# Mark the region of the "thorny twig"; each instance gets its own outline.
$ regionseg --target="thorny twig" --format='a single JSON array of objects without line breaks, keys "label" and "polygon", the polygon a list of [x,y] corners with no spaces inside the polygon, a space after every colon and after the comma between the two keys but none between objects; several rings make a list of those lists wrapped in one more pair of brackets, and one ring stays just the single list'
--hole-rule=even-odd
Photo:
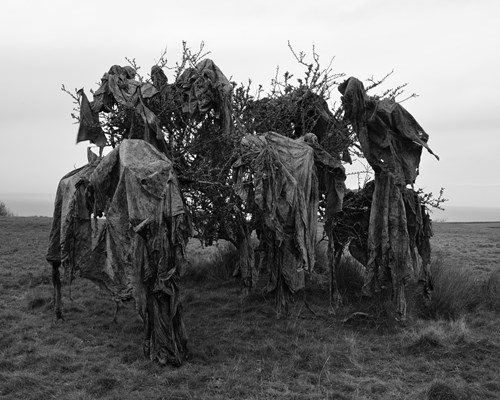
[{"label": "thorny twig", "polygon": [[139,75],[139,70],[141,67],[137,65],[135,58],[130,59],[126,57],[125,58],[125,59],[129,64],[132,68],[134,68],[136,75],[139,79],[140,82],[144,82],[144,79],[142,75],[140,73]]},{"label": "thorny twig", "polygon": [[73,112],[69,115],[75,120],[75,124],[80,122],[80,116],[79,118],[80,108],[80,101],[79,90],[75,88],[74,93],[70,91],[66,88],[64,84],[61,85],[61,90],[70,96],[73,100],[74,107],[73,108]]}]

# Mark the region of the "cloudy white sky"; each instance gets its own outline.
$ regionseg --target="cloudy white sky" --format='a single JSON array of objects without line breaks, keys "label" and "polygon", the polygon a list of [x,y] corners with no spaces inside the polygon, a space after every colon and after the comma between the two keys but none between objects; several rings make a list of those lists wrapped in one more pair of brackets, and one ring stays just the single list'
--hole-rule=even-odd
[{"label": "cloudy white sky", "polygon": [[113,64],[127,64],[125,57],[135,58],[145,76],[165,48],[172,65],[180,57],[182,40],[196,48],[202,40],[211,57],[227,76],[239,83],[251,79],[257,84],[268,85],[279,65],[281,70],[294,70],[296,64],[287,46],[289,40],[296,49],[310,54],[313,45],[326,65],[333,56],[332,70],[362,79],[380,77],[394,69],[388,84],[394,86],[408,81],[407,94],[415,92],[420,96],[403,103],[430,135],[429,145],[442,158],[439,162],[427,153],[423,155],[417,186],[433,192],[445,187],[450,206],[500,207],[500,182],[498,172],[498,154],[500,150],[500,108],[498,76],[500,69],[500,3],[496,0],[326,0],[294,1],[290,0],[214,1],[144,1],[2,0],[0,18],[0,92],[0,198],[20,194],[53,196],[60,176],[85,163],[87,143],[75,144],[77,128],[70,116],[73,105],[70,97],[61,91],[61,83],[70,88],[96,89],[101,76]]}]

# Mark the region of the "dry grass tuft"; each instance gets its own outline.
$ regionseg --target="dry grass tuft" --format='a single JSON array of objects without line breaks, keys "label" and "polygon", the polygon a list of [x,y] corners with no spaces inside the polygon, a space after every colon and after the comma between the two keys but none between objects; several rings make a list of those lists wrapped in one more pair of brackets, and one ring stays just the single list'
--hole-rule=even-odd
[{"label": "dry grass tuft", "polygon": [[438,381],[434,381],[430,386],[426,393],[426,399],[431,400],[461,400],[461,397],[456,389],[452,387],[444,382]]},{"label": "dry grass tuft", "polygon": [[111,391],[115,387],[120,383],[117,380],[111,377],[99,377],[90,383],[87,389],[88,393],[99,398]]},{"label": "dry grass tuft", "polygon": [[500,268],[494,271],[484,283],[480,291],[481,303],[489,309],[493,311],[500,311]]},{"label": "dry grass tuft", "polygon": [[27,290],[25,294],[25,298],[26,306],[29,311],[37,311],[37,309],[47,310],[52,308],[53,304],[52,298],[50,295],[50,291],[51,287],[43,285],[39,287],[31,287]]},{"label": "dry grass tuft", "polygon": [[415,322],[413,327],[404,333],[402,339],[405,351],[412,354],[447,351],[452,351],[465,345],[470,345],[476,342],[464,317],[462,319],[449,321],[444,320],[434,321],[428,321],[420,320]]},{"label": "dry grass tuft", "polygon": [[427,400],[473,400],[498,399],[497,395],[486,387],[471,383],[461,379],[436,379],[431,383],[427,389],[422,392],[418,399]]},{"label": "dry grass tuft", "polygon": [[421,317],[431,319],[442,319],[453,320],[461,318],[465,313],[472,310],[481,304],[480,282],[475,277],[466,267],[459,265],[451,265],[446,263],[442,257],[438,257],[433,260],[431,267],[431,273],[433,288],[431,300],[428,304],[420,306],[419,312]]},{"label": "dry grass tuft", "polygon": [[470,269],[462,265],[451,265],[447,259],[439,256],[433,260],[431,267],[431,272],[433,287],[430,303],[425,304],[417,304],[416,306],[418,315],[423,318],[439,320],[437,319],[456,320],[461,318],[467,313],[481,308],[485,308],[494,311],[500,311],[500,269],[495,270],[487,279],[479,279],[476,274],[472,273]]}]

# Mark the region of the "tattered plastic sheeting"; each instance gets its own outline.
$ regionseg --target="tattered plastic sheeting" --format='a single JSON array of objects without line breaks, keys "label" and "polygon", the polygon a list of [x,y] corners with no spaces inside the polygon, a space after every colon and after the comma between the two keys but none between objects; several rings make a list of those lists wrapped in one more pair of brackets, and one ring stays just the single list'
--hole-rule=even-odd
[{"label": "tattered plastic sheeting", "polygon": [[145,352],[154,360],[179,366],[185,358],[187,339],[182,318],[178,281],[181,270],[185,263],[184,252],[191,228],[177,180],[170,161],[151,145],[142,140],[125,140],[105,157],[91,175],[89,181],[89,191],[94,196],[94,214],[99,215],[104,214],[106,218],[95,245],[79,268],[81,276],[92,280],[109,291],[115,299],[120,300],[133,297],[145,325]]},{"label": "tattered plastic sheeting", "polygon": [[345,117],[352,125],[357,134],[364,155],[375,172],[375,187],[371,207],[368,240],[369,253],[364,292],[369,295],[390,287],[396,300],[397,311],[403,319],[406,315],[406,304],[404,288],[409,278],[415,274],[413,267],[407,218],[403,195],[406,184],[413,184],[419,172],[419,164],[423,146],[433,155],[427,144],[428,136],[412,116],[399,104],[389,99],[381,100],[367,96],[362,83],[355,78],[350,78],[339,87],[345,111]]},{"label": "tattered plastic sheeting", "polygon": [[105,147],[106,143],[106,137],[100,125],[98,113],[94,112],[92,105],[89,101],[83,89],[79,89],[78,94],[80,97],[80,122],[76,142],[78,143],[87,140],[101,148]]},{"label": "tattered plastic sheeting", "polygon": [[414,273],[414,277],[416,277],[421,285],[423,290],[423,295],[426,300],[430,300],[432,287],[430,267],[431,259],[431,252],[430,239],[433,235],[432,224],[429,213],[426,209],[425,205],[422,204],[418,193],[411,189],[406,189],[403,193],[404,202],[405,206],[410,244],[410,251]]},{"label": "tattered plastic sheeting", "polygon": [[221,126],[224,132],[228,133],[231,129],[231,103],[232,85],[219,68],[215,64],[211,59],[204,59],[198,63],[195,67],[188,68],[176,79],[175,84],[178,88],[181,88],[182,97],[182,112],[189,114],[192,118],[198,119],[213,110],[215,118],[220,121]]},{"label": "tattered plastic sheeting", "polygon": [[353,126],[356,132],[364,155],[375,172],[383,171],[393,173],[396,184],[413,184],[419,172],[419,164],[423,146],[432,154],[436,156],[427,144],[429,136],[407,110],[394,100],[373,98],[366,95],[363,84],[355,78],[352,77],[338,87],[342,94],[342,101],[345,111],[345,117]]},{"label": "tattered plastic sheeting", "polygon": [[82,259],[91,247],[92,232],[91,221],[91,214],[87,207],[85,193],[86,183],[96,167],[99,161],[97,156],[88,151],[89,164],[70,172],[61,179],[58,185],[54,206],[53,218],[46,260],[52,263],[61,263],[66,267],[72,270],[78,267]]},{"label": "tattered plastic sheeting", "polygon": [[[337,215],[332,226],[333,238],[334,242],[344,247],[348,244],[351,255],[363,265],[367,267],[370,255],[368,241],[370,218],[375,186],[375,181],[369,181],[362,190],[350,192],[346,195],[342,214]],[[410,188],[402,188],[402,197],[404,205],[408,235],[408,245],[410,258],[405,262],[412,263],[407,267],[410,272],[409,279],[419,282],[422,287],[424,296],[428,301],[431,289],[430,272],[430,259],[431,255],[430,240],[432,236],[432,224],[428,213],[417,192]],[[377,279],[368,279],[378,285],[373,291],[380,290],[381,285],[390,286],[392,281],[392,276],[381,276]],[[388,232],[383,231],[379,242],[389,245]]]},{"label": "tattered plastic sheeting", "polygon": [[318,186],[319,192],[325,194],[326,198],[324,214],[324,219],[325,223],[324,228],[328,238],[328,250],[327,252],[330,269],[330,301],[334,300],[334,295],[339,299],[338,291],[334,271],[334,267],[337,263],[335,259],[335,246],[333,224],[336,216],[342,211],[345,192],[346,190],[345,183],[346,177],[345,170],[340,161],[339,157],[334,157],[319,144],[314,134],[308,133],[300,139],[311,146],[314,151],[315,166],[318,174]]},{"label": "tattered plastic sheeting", "polygon": [[[47,256],[49,262],[60,262],[109,291],[116,301],[134,298],[145,327],[145,353],[161,363],[180,365],[185,358],[187,339],[183,323],[178,284],[179,275],[185,263],[185,247],[191,228],[177,180],[170,161],[151,145],[142,140],[125,140],[104,158],[95,160],[84,167],[74,171],[64,177],[59,184],[56,198],[53,224]],[[105,215],[104,219],[92,221],[88,205],[92,205],[94,215],[99,216]],[[95,238],[92,232],[99,232]]]},{"label": "tattered plastic sheeting", "polygon": [[401,186],[395,184],[394,175],[390,173],[382,172],[376,175],[370,218],[368,238],[369,257],[366,269],[364,293],[369,295],[392,287],[393,293],[397,301],[397,309],[401,316],[406,315],[406,305],[404,288],[414,274],[410,251],[410,243],[407,228],[406,214]]},{"label": "tattered plastic sheeting", "polygon": [[186,68],[173,84],[169,84],[165,75],[159,66],[154,66],[151,71],[152,83],[135,80],[136,72],[132,67],[115,65],[110,68],[108,72],[103,75],[99,89],[95,92],[93,101],[89,102],[83,90],[78,91],[81,98],[80,111],[80,125],[77,142],[89,140],[101,147],[105,145],[105,136],[99,124],[99,112],[112,112],[116,104],[121,105],[126,110],[127,116],[131,121],[129,131],[124,133],[124,138],[135,139],[142,139],[152,144],[165,154],[169,154],[164,138],[163,127],[166,119],[170,122],[174,115],[184,114],[197,121],[201,121],[211,112],[220,125],[223,133],[229,134],[232,128],[231,103],[232,85],[211,59],[204,59],[194,67]]},{"label": "tattered plastic sheeting", "polygon": [[329,221],[338,213],[342,211],[344,194],[346,190],[345,182],[346,178],[345,170],[339,157],[334,157],[329,153],[319,144],[316,136],[312,133],[308,133],[296,140],[306,142],[314,151],[314,161],[318,177],[319,191],[326,194],[325,215],[325,220]]},{"label": "tattered plastic sheeting", "polygon": [[[98,132],[101,128],[95,126],[99,119],[99,112],[111,112],[116,103],[123,106],[132,117],[137,116],[140,120],[139,129],[132,123],[127,137],[144,139],[163,151],[164,147],[163,142],[164,137],[160,121],[156,115],[146,106],[146,100],[158,94],[158,90],[150,83],[134,80],[136,73],[132,67],[128,66],[123,67],[114,65],[103,75],[99,89],[94,94],[94,100],[89,103],[83,90],[78,91],[81,97],[80,116],[80,125],[77,142],[89,140],[103,147],[105,143],[101,145],[103,133]],[[95,137],[99,138],[99,144],[96,141]]]},{"label": "tattered plastic sheeting", "polygon": [[268,290],[277,290],[278,309],[284,305],[286,291],[293,293],[304,287],[304,270],[311,270],[315,262],[315,248],[317,224],[318,195],[317,180],[314,165],[314,150],[302,140],[294,140],[271,132],[266,134],[245,136],[242,140],[240,149],[241,157],[234,166],[236,171],[237,180],[235,188],[245,203],[255,204],[257,213],[262,222],[260,239],[264,247],[265,262],[271,271]]}]

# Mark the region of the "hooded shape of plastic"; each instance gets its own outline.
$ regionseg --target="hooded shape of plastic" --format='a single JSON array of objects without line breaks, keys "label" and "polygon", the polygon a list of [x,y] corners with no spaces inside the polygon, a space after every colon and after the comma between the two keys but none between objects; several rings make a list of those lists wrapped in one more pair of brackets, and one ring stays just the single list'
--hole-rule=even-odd
[{"label": "hooded shape of plastic", "polygon": [[402,319],[406,317],[405,283],[416,274],[413,267],[411,241],[408,229],[407,212],[404,199],[407,184],[413,184],[417,176],[423,146],[433,155],[427,144],[428,136],[414,118],[401,105],[390,99],[378,99],[367,96],[362,83],[352,76],[339,87],[345,112],[345,118],[350,122],[357,134],[364,155],[375,172],[375,184],[371,205],[368,238],[368,249],[369,253],[366,271],[364,290],[365,294],[370,295],[385,289],[392,289],[392,294],[395,299],[397,311]]},{"label": "hooded shape of plastic", "polygon": [[295,140],[275,133],[271,132],[260,135],[248,135],[242,139],[240,148],[241,156],[235,165],[237,181],[235,189],[250,210],[254,204],[255,217],[262,222],[258,228],[265,262],[270,271],[268,290],[277,290],[277,309],[279,314],[285,304],[285,291],[293,293],[304,287],[304,270],[311,270],[315,262],[315,248],[317,225],[318,195],[318,185],[315,166],[315,151],[303,138]]},{"label": "hooded shape of plastic", "polygon": [[152,360],[180,366],[185,356],[187,339],[182,319],[178,283],[181,270],[185,262],[184,251],[190,231],[190,225],[178,183],[170,161],[152,145],[142,140],[129,140],[124,141],[103,159],[90,177],[88,191],[94,199],[94,213],[98,215],[105,214],[104,225],[91,252],[80,266],[81,276],[92,280],[109,291],[115,299],[134,298],[145,326],[145,339],[144,350]]},{"label": "hooded shape of plastic", "polygon": [[[149,357],[162,363],[180,365],[185,357],[187,339],[182,319],[178,283],[179,275],[185,262],[184,251],[191,228],[177,180],[170,161],[152,145],[142,140],[124,140],[124,141],[104,158],[95,160],[87,165],[66,175],[59,183],[55,204],[54,218],[47,256],[48,262],[63,264],[107,290],[115,300],[135,299],[139,313],[143,320],[145,336],[144,351]],[[105,216],[105,218],[91,220],[90,208],[96,216]]]},{"label": "hooded shape of plastic", "polygon": [[231,131],[231,101],[232,85],[222,72],[211,59],[204,59],[198,63],[195,67],[188,68],[176,79],[175,86],[179,89],[182,94],[182,111],[197,119],[203,118],[208,112],[213,111],[216,119],[220,121],[221,127],[225,133]]},{"label": "hooded shape of plastic", "polygon": [[427,144],[429,136],[406,109],[392,99],[378,99],[367,96],[362,82],[352,77],[339,86],[342,95],[342,101],[345,111],[345,117],[353,126],[356,132],[364,155],[375,172],[390,172],[394,177],[396,184],[413,184],[418,174],[418,169],[423,146],[438,159]]},{"label": "hooded shape of plastic", "polygon": [[[105,138],[99,123],[99,112],[111,113],[118,104],[124,113],[124,132],[120,132],[125,139],[142,139],[152,144],[159,150],[168,155],[172,154],[164,138],[165,130],[172,126],[176,129],[186,124],[186,117],[200,123],[209,115],[215,119],[223,134],[230,135],[233,128],[231,106],[232,85],[211,59],[204,59],[195,66],[187,68],[179,75],[174,83],[170,84],[160,66],[154,66],[151,71],[152,83],[135,80],[135,71],[131,66],[122,67],[114,64],[101,79],[101,84],[94,95],[94,100],[89,103],[82,88],[79,92],[81,99],[80,127],[76,142],[90,140],[102,147],[105,143]],[[194,140],[190,136],[179,140]],[[115,139],[112,134],[110,138],[112,145]]]},{"label": "hooded shape of plastic", "polygon": [[[115,104],[118,104],[126,110],[129,117],[133,122],[125,137],[137,139],[142,139],[152,144],[160,150],[165,152],[166,149],[160,120],[150,109],[147,105],[147,101],[159,93],[157,89],[153,84],[145,82],[141,82],[134,79],[136,74],[134,69],[130,66],[122,67],[118,65],[114,65],[103,75],[99,89],[95,92],[93,101],[90,108],[87,112],[89,119],[98,120],[98,112],[111,112]],[[87,137],[80,137],[76,141],[84,141]]]}]

